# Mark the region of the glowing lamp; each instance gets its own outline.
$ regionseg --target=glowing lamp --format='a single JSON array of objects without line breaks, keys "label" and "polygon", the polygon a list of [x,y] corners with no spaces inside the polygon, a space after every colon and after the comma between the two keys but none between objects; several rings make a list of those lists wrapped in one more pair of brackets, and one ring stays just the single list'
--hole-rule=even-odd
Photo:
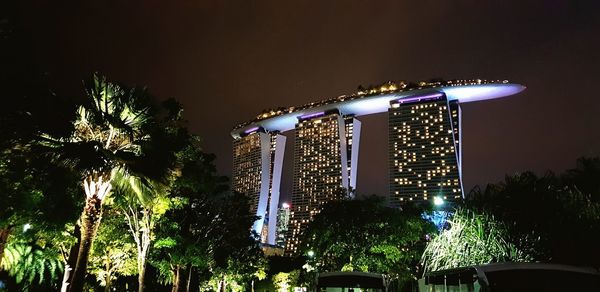
[{"label": "glowing lamp", "polygon": [[435,206],[440,206],[444,204],[445,203],[443,198],[442,198],[438,196],[436,196],[435,198],[434,196],[433,202]]}]

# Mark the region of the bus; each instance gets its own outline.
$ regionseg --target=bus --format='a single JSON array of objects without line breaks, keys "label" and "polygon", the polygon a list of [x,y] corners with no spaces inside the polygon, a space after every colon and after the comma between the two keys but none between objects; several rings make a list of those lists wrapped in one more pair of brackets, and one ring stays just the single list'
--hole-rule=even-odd
[{"label": "bus", "polygon": [[385,276],[381,274],[360,272],[329,272],[327,273],[320,273],[317,278],[316,289],[317,292],[387,292],[387,282]]},{"label": "bus", "polygon": [[535,291],[600,291],[600,274],[598,270],[564,265],[536,263],[493,263],[495,264],[479,265],[438,271],[427,273],[419,280],[419,292],[506,292]]}]

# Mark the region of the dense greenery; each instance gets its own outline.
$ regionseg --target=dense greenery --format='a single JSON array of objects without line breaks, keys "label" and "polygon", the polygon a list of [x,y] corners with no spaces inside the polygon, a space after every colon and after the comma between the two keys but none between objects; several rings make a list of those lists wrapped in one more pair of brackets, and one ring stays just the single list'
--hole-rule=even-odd
[{"label": "dense greenery", "polygon": [[600,237],[594,236],[600,232],[600,158],[579,158],[577,162],[577,167],[567,171],[560,177],[548,172],[541,178],[530,172],[508,176],[500,183],[487,185],[484,189],[476,188],[468,196],[462,207],[448,221],[447,227],[428,244],[422,260],[427,270],[435,270],[475,264],[508,261],[533,261],[550,262],[600,268],[600,257],[597,252],[592,252],[600,243]]},{"label": "dense greenery", "polygon": [[[171,285],[173,291],[187,290],[214,282],[214,289],[233,287],[243,291],[255,278],[264,277],[264,261],[255,237],[248,232],[255,218],[250,214],[249,201],[244,195],[227,193],[227,179],[216,175],[213,156],[202,152],[198,137],[188,134],[181,117],[182,107],[172,99],[159,104],[143,90],[116,84],[98,74],[86,83],[86,95],[74,112],[72,124],[62,134],[38,129],[25,135],[17,134],[1,145],[0,187],[5,207],[0,210],[0,259],[5,259],[1,267],[14,282],[9,284],[23,289],[77,291],[101,288],[123,290],[133,286],[142,292],[146,287],[162,290],[161,285]],[[17,128],[22,116],[2,116]],[[148,270],[154,276],[150,284],[145,277]],[[137,286],[130,282],[129,276],[137,276]]]},{"label": "dense greenery", "polygon": [[413,279],[417,277],[416,268],[424,247],[426,235],[435,231],[434,225],[420,217],[423,210],[406,205],[401,209],[387,207],[384,200],[377,197],[369,197],[328,203],[309,225],[304,235],[304,243],[303,252],[309,259],[309,265],[318,272],[345,271],[357,271],[383,273],[397,279]]},{"label": "dense greenery", "polygon": [[478,212],[486,212],[505,224],[509,230],[507,239],[520,249],[532,255],[535,260],[589,266],[600,267],[600,255],[589,251],[594,250],[600,243],[600,238],[594,235],[600,233],[600,192],[598,186],[600,179],[600,158],[580,158],[576,168],[568,171],[560,177],[550,173],[540,177],[530,172],[507,177],[503,182],[487,186],[484,190],[475,190],[466,202],[467,207]]}]

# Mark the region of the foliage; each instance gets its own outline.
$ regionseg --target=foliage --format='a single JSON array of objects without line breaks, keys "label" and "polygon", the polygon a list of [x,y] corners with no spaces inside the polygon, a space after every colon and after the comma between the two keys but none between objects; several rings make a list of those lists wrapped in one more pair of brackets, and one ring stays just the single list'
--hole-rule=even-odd
[{"label": "foliage", "polygon": [[71,132],[68,136],[53,136],[47,133],[42,133],[34,145],[36,149],[52,159],[56,164],[64,166],[79,174],[82,182],[85,195],[85,205],[80,219],[81,231],[80,247],[69,290],[78,291],[82,289],[90,252],[101,218],[103,203],[119,180],[128,180],[135,176],[143,185],[160,184],[166,183],[171,176],[175,155],[171,150],[180,146],[177,139],[172,139],[170,144],[165,142],[178,135],[178,130],[172,135],[160,123],[159,113],[156,107],[150,102],[150,98],[145,89],[137,88],[128,89],[96,74],[86,84],[86,98],[76,111]]},{"label": "foliage", "polygon": [[594,203],[600,203],[600,157],[591,157],[589,158],[583,157],[576,160],[576,168],[568,170],[561,176],[564,185],[572,189],[576,189]]},{"label": "foliage", "polygon": [[277,291],[292,291],[292,288],[298,285],[299,275],[300,277],[300,271],[298,270],[294,270],[288,273],[284,272],[282,272],[278,273],[273,276],[272,279],[273,284]]},{"label": "foliage", "polygon": [[[170,197],[170,190],[174,183],[181,173],[182,162],[178,153],[183,152],[191,145],[191,138],[181,123],[180,106],[172,100],[168,100],[162,104],[163,112],[156,121],[157,126],[148,130],[152,138],[151,143],[145,143],[143,148],[146,158],[151,158],[152,164],[145,163],[143,159],[138,167],[143,166],[143,174],[118,171],[113,174],[113,181],[114,191],[117,195],[115,201],[120,214],[125,217],[128,229],[134,241],[137,261],[138,289],[143,292],[146,272],[146,265],[152,242],[156,239],[155,228],[157,223],[169,209],[180,206],[181,198]],[[160,174],[159,179],[148,173]],[[161,163],[155,163],[158,159]]]},{"label": "foliage", "polygon": [[7,237],[0,236],[0,259],[2,254],[2,247],[14,232],[19,233],[19,229],[26,224],[49,230],[62,230],[66,222],[73,222],[79,213],[74,210],[79,207],[78,202],[72,198],[77,197],[80,188],[77,177],[71,174],[67,169],[50,164],[48,160],[37,157],[32,157],[27,149],[11,149],[0,152],[0,201],[3,205],[0,209],[0,233]]},{"label": "foliage", "polygon": [[63,268],[60,251],[55,248],[41,246],[35,243],[19,241],[12,241],[7,245],[2,263],[2,269],[7,270],[11,276],[15,277],[17,283],[25,282],[29,285],[35,282],[41,284],[46,281],[51,282],[56,281]]},{"label": "foliage", "polygon": [[421,260],[426,272],[496,262],[522,262],[532,260],[532,256],[521,250],[508,240],[508,231],[504,224],[496,220],[493,216],[486,214],[479,214],[463,209],[458,209],[448,221],[450,227],[436,236],[427,244]]},{"label": "foliage", "polygon": [[127,227],[122,217],[115,214],[118,211],[110,204],[109,208],[103,212],[107,215],[103,223],[99,228],[95,242],[91,254],[89,271],[96,276],[97,281],[103,286],[110,286],[111,282],[121,276],[128,276],[136,274],[135,246],[130,237],[123,234]]},{"label": "foliage", "polygon": [[389,274],[392,278],[407,279],[416,277],[416,267],[425,244],[425,235],[435,230],[433,225],[420,217],[420,210],[405,205],[404,210],[386,207],[382,199],[375,197],[370,197],[356,200],[333,202],[327,204],[308,226],[303,238],[303,251],[305,255],[310,251],[314,251],[314,258],[309,258],[309,265],[315,268],[317,272],[350,271],[358,271]]},{"label": "foliage", "polygon": [[180,174],[175,181],[167,196],[170,198],[170,207],[158,223],[157,238],[154,244],[155,251],[152,256],[151,263],[158,269],[162,283],[172,284],[176,274],[174,270],[192,266],[198,270],[207,269],[209,260],[210,240],[219,231],[218,219],[219,220],[215,198],[225,189],[224,180],[216,174],[216,169],[213,163],[214,157],[202,152],[197,144],[198,140],[194,137],[191,144],[183,151],[177,154],[182,164]]},{"label": "foliage", "polygon": [[40,145],[48,148],[48,153],[58,162],[82,173],[84,179],[97,172],[103,175],[109,174],[118,167],[127,166],[132,159],[141,154],[141,144],[150,138],[145,129],[150,121],[150,109],[147,105],[149,99],[141,89],[126,89],[96,74],[87,84],[85,102],[77,109],[73,124],[73,129],[70,135],[66,137],[56,137],[46,134],[40,136]]},{"label": "foliage", "polygon": [[234,193],[225,197],[220,202],[218,219],[219,232],[211,240],[211,252],[212,258],[210,264],[210,269],[215,279],[221,279],[220,284],[227,284],[236,283],[239,285],[244,286],[253,279],[258,271],[265,268],[266,261],[258,245],[258,235],[248,232],[256,218],[250,211],[249,200],[246,196],[238,193]]},{"label": "foliage", "polygon": [[[469,195],[466,205],[471,210],[491,214],[508,228],[508,241],[513,243],[521,250],[533,256],[535,260],[578,265],[600,267],[600,254],[588,252],[595,249],[600,243],[600,238],[591,235],[600,233],[600,203],[593,197],[599,195],[593,192],[599,174],[591,168],[568,171],[562,180],[551,173],[541,177],[529,172],[506,177],[502,183],[489,185],[482,191],[477,189]],[[580,189],[588,190],[582,193]]]},{"label": "foliage", "polygon": [[77,181],[77,177],[72,175],[68,170],[48,163],[46,159],[30,156],[28,149],[12,149],[0,153],[0,201],[3,205],[0,209],[0,257],[1,269],[6,271],[25,287],[44,289],[54,289],[59,275],[62,271],[66,255],[71,247],[75,244],[75,240],[66,231],[65,222],[74,221],[78,214],[75,210],[78,206],[77,202],[72,199],[77,196],[79,188]]}]

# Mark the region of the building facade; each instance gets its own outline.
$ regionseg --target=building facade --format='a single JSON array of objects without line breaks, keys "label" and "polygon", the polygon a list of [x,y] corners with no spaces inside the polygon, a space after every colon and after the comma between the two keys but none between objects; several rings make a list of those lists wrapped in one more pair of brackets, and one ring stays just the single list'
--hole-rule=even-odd
[{"label": "building facade", "polygon": [[286,254],[292,255],[297,253],[301,238],[301,234],[315,215],[319,213],[323,205],[331,201],[340,200],[352,194],[349,191],[356,187],[356,166],[358,162],[358,150],[360,131],[360,123],[352,117],[344,117],[337,111],[315,113],[299,117],[296,127],[294,151],[294,165],[292,199],[289,228],[287,235]]},{"label": "building facade", "polygon": [[290,214],[290,207],[288,203],[283,203],[278,212],[277,220],[276,243],[277,246],[284,248],[286,241],[286,236],[289,228]]},{"label": "building facade", "polygon": [[448,201],[461,198],[463,193],[461,182],[460,159],[460,108],[457,102],[449,102],[445,95],[440,93],[426,95],[418,96],[391,101],[389,111],[389,145],[390,205],[397,205],[404,202],[433,200],[436,196]]},{"label": "building facade", "polygon": [[258,127],[246,132],[233,142],[233,172],[232,189],[246,195],[250,198],[252,213],[261,218],[254,223],[252,228],[260,237],[262,242],[275,245],[276,235],[277,210],[279,203],[282,169],[285,149],[286,137],[276,132],[268,133]]}]

